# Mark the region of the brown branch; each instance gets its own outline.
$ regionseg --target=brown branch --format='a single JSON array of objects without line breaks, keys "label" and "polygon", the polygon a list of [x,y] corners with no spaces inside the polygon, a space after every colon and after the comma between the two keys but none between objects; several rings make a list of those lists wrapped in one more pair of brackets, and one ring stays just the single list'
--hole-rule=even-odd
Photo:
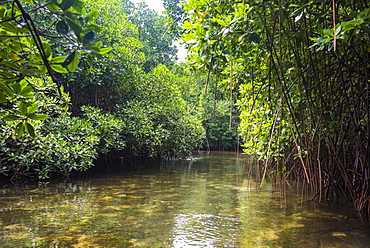
[{"label": "brown branch", "polygon": [[67,38],[64,36],[60,36],[50,35],[40,32],[38,34],[43,37],[51,38],[56,39]]},{"label": "brown branch", "polygon": [[33,12],[45,7],[50,4],[51,4],[51,2],[47,2],[43,4],[28,11],[29,12]]},{"label": "brown branch", "polygon": [[0,19],[0,24],[3,23],[15,20],[17,18],[23,16],[21,15],[16,15],[18,16],[13,16],[13,17],[1,20]]},{"label": "brown branch", "polygon": [[36,45],[45,66],[46,66],[48,73],[50,76],[53,82],[57,85],[57,89],[60,96],[62,95],[60,89],[60,85],[54,74],[46,55],[44,48],[35,24],[29,14],[23,7],[19,0],[14,0],[20,10],[28,28],[30,31],[33,39]]},{"label": "brown branch", "polygon": [[15,1],[11,0],[7,0],[9,1],[5,1],[1,2],[1,4],[12,3]]},{"label": "brown branch", "polygon": [[0,37],[14,37],[18,38],[25,37],[30,37],[33,35],[0,35]]}]

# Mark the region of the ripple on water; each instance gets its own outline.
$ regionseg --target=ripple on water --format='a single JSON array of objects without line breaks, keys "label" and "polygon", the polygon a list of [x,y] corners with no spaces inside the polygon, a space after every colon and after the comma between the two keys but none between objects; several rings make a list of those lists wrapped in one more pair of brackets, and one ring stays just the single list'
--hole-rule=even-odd
[{"label": "ripple on water", "polygon": [[238,218],[227,216],[220,216],[209,214],[174,214],[175,224],[173,231],[173,239],[172,243],[173,247],[238,247],[237,237],[236,233],[238,232]]}]

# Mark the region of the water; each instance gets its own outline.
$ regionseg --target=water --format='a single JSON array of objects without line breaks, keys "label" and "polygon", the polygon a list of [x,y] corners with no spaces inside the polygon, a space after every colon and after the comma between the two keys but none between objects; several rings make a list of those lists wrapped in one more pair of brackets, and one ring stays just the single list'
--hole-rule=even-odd
[{"label": "water", "polygon": [[331,206],[325,203],[318,205],[301,196],[293,190],[287,190],[284,195],[274,184],[267,182],[262,186],[250,177],[250,160],[242,155],[213,153],[197,155],[194,160],[162,164],[159,169],[140,170],[129,173],[102,174],[71,181],[67,183],[50,184],[45,187],[28,185],[20,188],[6,187],[0,189],[0,247],[233,247],[370,247],[370,232],[367,224],[361,224],[349,204]]}]

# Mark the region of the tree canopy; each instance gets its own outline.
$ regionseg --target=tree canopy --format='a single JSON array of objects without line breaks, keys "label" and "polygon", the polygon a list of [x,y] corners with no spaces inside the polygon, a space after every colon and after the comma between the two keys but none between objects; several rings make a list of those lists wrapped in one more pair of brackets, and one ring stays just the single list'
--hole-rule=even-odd
[{"label": "tree canopy", "polygon": [[[0,173],[11,178],[36,176],[43,181],[57,172],[67,176],[74,170],[85,170],[98,163],[111,163],[108,161],[118,161],[117,165],[129,166],[139,159],[166,159],[185,156],[200,143],[203,136],[203,129],[200,121],[186,110],[186,105],[179,87],[183,78],[171,73],[166,66],[174,65],[175,51],[172,46],[172,38],[164,32],[166,25],[165,18],[149,9],[143,3],[133,10],[131,2],[87,0],[83,2],[78,0],[65,0],[40,3],[36,1],[8,1],[1,4],[0,38],[2,42],[0,74],[1,121]],[[148,13],[147,18],[139,22],[125,12],[131,9],[137,18],[141,17],[139,13]]]},{"label": "tree canopy", "polygon": [[87,14],[82,2],[78,1],[63,1],[59,4],[55,1],[40,5],[34,1],[24,1],[15,0],[2,2],[0,8],[1,24],[1,33],[0,37],[2,45],[0,56],[0,75],[1,79],[0,86],[1,117],[6,121],[14,122],[16,138],[22,136],[25,131],[31,136],[35,136],[32,120],[44,120],[48,115],[38,113],[39,105],[36,101],[37,88],[32,84],[32,78],[42,78],[49,77],[56,84],[48,91],[57,91],[53,94],[62,98],[62,90],[56,74],[61,73],[74,72],[78,65],[81,55],[90,58],[109,52],[110,48],[104,48],[102,43],[94,40],[95,34],[98,30],[97,26],[93,24],[94,15]]}]

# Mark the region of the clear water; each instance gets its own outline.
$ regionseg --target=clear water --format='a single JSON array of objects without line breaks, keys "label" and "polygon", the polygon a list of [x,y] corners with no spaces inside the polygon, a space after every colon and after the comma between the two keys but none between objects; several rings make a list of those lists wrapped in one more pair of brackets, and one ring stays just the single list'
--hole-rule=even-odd
[{"label": "clear water", "polygon": [[192,160],[162,164],[159,169],[139,170],[129,173],[116,173],[96,175],[66,183],[50,184],[45,187],[28,185],[20,188],[6,187],[0,189],[0,247],[370,247],[370,231],[369,226],[360,222],[349,204],[330,206],[323,203],[319,205],[302,197],[293,190],[287,190],[284,194],[272,184],[266,181],[262,186],[251,178],[249,158],[240,155],[224,153],[199,154]]}]

